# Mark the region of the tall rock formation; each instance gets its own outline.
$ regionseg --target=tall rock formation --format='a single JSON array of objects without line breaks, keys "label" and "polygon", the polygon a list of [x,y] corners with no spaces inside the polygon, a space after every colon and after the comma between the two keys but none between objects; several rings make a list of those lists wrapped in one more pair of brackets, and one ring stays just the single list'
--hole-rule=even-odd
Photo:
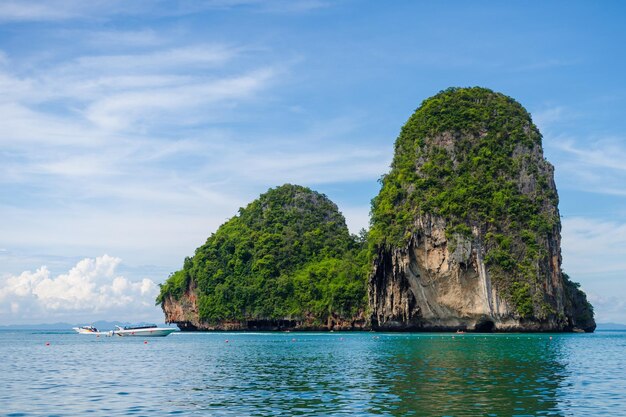
[{"label": "tall rock formation", "polygon": [[372,326],[376,329],[415,330],[553,331],[594,330],[593,311],[584,294],[561,271],[560,234],[561,226],[552,165],[544,159],[540,133],[523,107],[511,98],[484,88],[451,88],[425,100],[403,127],[395,145],[395,153],[390,172],[381,179],[381,192],[373,199],[370,243],[375,254],[373,269],[367,284]]}]

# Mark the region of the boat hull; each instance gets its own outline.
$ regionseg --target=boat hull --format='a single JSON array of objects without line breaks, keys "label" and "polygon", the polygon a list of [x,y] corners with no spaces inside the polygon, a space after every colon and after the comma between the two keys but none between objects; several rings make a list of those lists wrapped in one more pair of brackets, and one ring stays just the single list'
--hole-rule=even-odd
[{"label": "boat hull", "polygon": [[78,333],[78,334],[93,335],[106,335],[107,333],[105,332],[95,331],[82,328],[76,328],[76,327],[72,329]]},{"label": "boat hull", "polygon": [[176,329],[170,328],[150,328],[146,329],[137,329],[117,330],[113,331],[113,335],[124,337],[164,337],[176,331]]}]

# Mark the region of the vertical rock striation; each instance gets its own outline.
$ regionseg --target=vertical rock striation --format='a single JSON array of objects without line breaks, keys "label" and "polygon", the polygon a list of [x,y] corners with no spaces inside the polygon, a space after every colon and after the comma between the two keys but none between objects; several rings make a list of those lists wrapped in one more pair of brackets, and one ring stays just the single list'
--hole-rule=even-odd
[{"label": "vertical rock striation", "polygon": [[404,126],[396,142],[391,171],[383,177],[381,191],[373,201],[370,240],[375,254],[373,270],[368,282],[368,294],[373,328],[391,330],[553,331],[594,330],[593,311],[584,294],[561,270],[560,238],[560,220],[553,168],[543,157],[540,133],[523,107],[510,98],[483,88],[452,88],[425,101]]}]

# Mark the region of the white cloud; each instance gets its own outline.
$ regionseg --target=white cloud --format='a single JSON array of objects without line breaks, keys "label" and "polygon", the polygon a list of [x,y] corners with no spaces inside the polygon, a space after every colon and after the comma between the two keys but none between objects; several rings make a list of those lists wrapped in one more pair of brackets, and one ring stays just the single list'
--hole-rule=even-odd
[{"label": "white cloud", "polygon": [[[72,19],[83,19],[102,20],[114,15],[131,15],[138,14],[144,16],[161,8],[154,7],[158,1],[150,1],[138,0],[131,2],[120,0],[94,0],[90,1],[76,0],[3,0],[0,4],[0,21],[25,22],[62,21]],[[188,10],[183,7],[172,7],[169,1],[166,14],[172,15],[184,13]]]},{"label": "white cloud", "polygon": [[161,44],[167,40],[160,36],[154,30],[144,29],[145,30],[125,31],[93,31],[86,34],[86,41],[91,44],[99,47],[108,46],[116,46],[123,45],[126,47],[132,46],[141,47],[156,46]]},{"label": "white cloud", "polygon": [[346,219],[347,226],[352,234],[358,234],[361,229],[369,229],[369,222],[370,218],[369,214],[370,210],[370,205],[358,207],[357,206],[349,207],[340,207],[340,210]]},{"label": "white cloud", "polygon": [[626,299],[622,296],[619,297],[615,296],[604,296],[593,293],[587,293],[588,300],[594,307],[595,319],[597,323],[626,323]]},{"label": "white cloud", "polygon": [[116,139],[111,137],[105,138],[102,132],[95,131],[83,121],[58,115],[33,110],[18,102],[14,103],[0,104],[0,111],[3,116],[0,120],[0,142],[6,150],[26,151],[38,158],[46,155],[41,153],[42,148],[33,148],[33,145],[62,148],[66,146],[91,147],[102,145],[106,139]]},{"label": "white cloud", "polygon": [[586,116],[572,109],[561,106],[550,106],[533,113],[533,119],[544,134],[544,145],[550,161],[556,166],[557,182],[560,188],[621,197],[626,196],[626,163],[626,138],[617,136],[591,136],[582,138],[562,133],[563,129],[578,119]]},{"label": "white cloud", "polygon": [[581,191],[618,196],[626,196],[626,190],[624,186],[626,182],[626,147],[622,138],[587,139],[583,144],[571,138],[563,136],[553,136],[546,140],[549,152],[552,156],[551,161],[557,168],[556,174],[559,186]]},{"label": "white cloud", "polygon": [[122,261],[118,258],[105,255],[94,259],[86,258],[77,263],[69,272],[53,276],[45,265],[33,272],[27,270],[18,275],[9,275],[0,281],[0,312],[5,323],[60,320],[75,321],[78,316],[83,320],[134,320],[155,319],[159,317],[159,310],[154,305],[154,300],[159,291],[157,286],[149,277],[138,281],[131,281],[117,274],[116,270]]},{"label": "white cloud", "polygon": [[575,271],[579,274],[591,274],[614,273],[626,270],[626,224],[613,221],[575,217],[563,219],[562,237],[563,241],[562,245],[563,249],[564,264],[567,271]]},{"label": "white cloud", "polygon": [[557,182],[560,188],[566,188],[579,191],[616,196],[626,196],[626,190],[624,186],[626,182],[626,140],[622,137],[592,136],[582,138],[562,133],[563,129],[586,115],[573,109],[558,105],[545,107],[538,111],[533,113],[533,119],[544,134],[544,145],[550,161],[556,166]]},{"label": "white cloud", "polygon": [[[7,249],[0,267],[0,318],[8,322],[49,320],[85,316],[92,308],[101,320],[118,301],[126,306],[148,304],[144,310],[127,310],[134,317],[153,310],[154,284],[167,278],[160,272],[175,270],[217,227],[268,188],[288,182],[309,185],[374,181],[387,169],[393,147],[360,133],[366,116],[329,119],[315,125],[305,102],[296,117],[275,92],[295,81],[289,56],[278,62],[271,51],[254,47],[210,42],[183,46],[178,39],[148,30],[75,34],[81,30],[64,29],[54,35],[65,39],[74,34],[72,47],[21,54],[0,50],[0,146],[0,185],[3,197],[0,206],[0,246]],[[98,259],[76,264],[72,269],[38,260],[59,257],[73,262],[85,256],[113,251],[135,266],[150,264],[160,271],[148,281],[97,268]],[[108,2],[83,7],[73,2],[57,2],[57,15],[43,1],[39,10],[0,8],[0,20],[61,19],[87,14]],[[368,207],[341,207],[353,232],[367,225]],[[104,257],[98,262],[119,267],[119,263]],[[268,113],[279,126],[272,126],[263,120]],[[30,272],[20,271],[41,264],[49,265]],[[103,14],[102,19],[120,7],[113,1],[112,10]],[[319,6],[314,2],[299,4],[303,8]],[[15,258],[18,251],[29,259]],[[70,271],[59,275],[50,271]]]},{"label": "white cloud", "polygon": [[211,45],[195,45],[164,49],[159,49],[149,52],[120,55],[89,55],[80,57],[57,69],[58,73],[68,72],[81,74],[85,71],[98,74],[104,73],[108,74],[115,73],[130,74],[139,72],[144,73],[150,73],[167,71],[188,72],[192,69],[205,68],[214,68],[231,60],[240,53],[239,49],[220,44]]},{"label": "white cloud", "polygon": [[615,221],[577,217],[563,219],[562,238],[563,268],[574,281],[580,282],[595,310],[597,322],[613,322],[626,323],[626,288],[623,284],[626,279],[626,224]]},{"label": "white cloud", "polygon": [[195,122],[194,115],[201,109],[207,111],[205,106],[218,104],[223,107],[230,100],[244,100],[268,85],[275,73],[271,70],[267,69],[235,77],[203,82],[194,81],[182,86],[163,88],[155,88],[139,91],[131,91],[105,96],[90,103],[85,112],[86,118],[101,128],[115,130],[131,128],[137,125],[144,126],[160,125],[165,120],[173,123],[177,118],[178,123],[187,124]]},{"label": "white cloud", "polygon": [[137,0],[130,2],[122,0],[109,0],[105,1],[95,0],[88,1],[80,0],[3,0],[0,4],[0,21],[29,22],[36,21],[60,21],[72,19],[85,19],[100,20],[119,15],[132,15],[177,16],[195,13],[208,10],[221,10],[235,8],[246,7],[254,11],[270,13],[301,13],[327,7],[332,4],[326,1],[316,0],[212,0],[193,2],[175,2],[163,0]]},{"label": "white cloud", "polygon": [[566,109],[562,106],[553,106],[551,107],[545,107],[540,110],[532,112],[532,117],[533,121],[537,126],[541,132],[547,132],[551,125],[562,120],[565,116],[567,114]]},{"label": "white cloud", "polygon": [[626,166],[623,159],[626,157],[626,151],[623,147],[622,141],[607,140],[593,141],[585,147],[581,147],[570,141],[564,140],[556,144],[556,147],[565,152],[582,164],[586,166],[590,166],[600,168],[606,168],[621,171],[626,171]]},{"label": "white cloud", "polygon": [[69,2],[57,1],[40,2],[32,1],[13,1],[9,0],[0,3],[0,20],[9,21],[32,21],[61,20],[76,17],[77,13],[67,6]]},{"label": "white cloud", "polygon": [[[154,48],[148,51],[117,55],[85,55],[57,63],[46,62],[26,65],[37,65],[38,71],[21,74],[17,69],[19,65],[6,66],[0,72],[0,87],[4,91],[0,102],[11,117],[5,117],[0,129],[10,133],[9,137],[42,141],[44,136],[48,142],[63,141],[63,136],[76,137],[71,132],[78,126],[81,133],[94,127],[118,130],[128,128],[134,131],[175,123],[191,124],[199,122],[199,112],[211,113],[206,107],[225,108],[239,101],[248,99],[271,84],[279,73],[276,69],[265,66],[224,72],[222,67],[243,53],[243,48],[221,44],[200,44],[169,48]],[[54,127],[48,134],[37,131],[36,126],[50,127],[69,125],[56,136]],[[89,140],[91,135],[85,135],[82,140]],[[96,129],[95,136],[104,133]],[[42,105],[47,111],[40,110]]]},{"label": "white cloud", "polygon": [[366,147],[356,148],[347,144],[333,143],[324,140],[307,142],[307,134],[294,138],[293,143],[299,143],[299,147],[282,147],[279,143],[265,142],[265,146],[262,150],[258,146],[243,146],[231,153],[226,155],[226,159],[220,162],[219,166],[226,169],[228,164],[242,161],[246,169],[238,175],[249,181],[278,184],[287,182],[307,185],[365,180],[375,180],[388,169],[390,158],[389,150],[382,147]]}]

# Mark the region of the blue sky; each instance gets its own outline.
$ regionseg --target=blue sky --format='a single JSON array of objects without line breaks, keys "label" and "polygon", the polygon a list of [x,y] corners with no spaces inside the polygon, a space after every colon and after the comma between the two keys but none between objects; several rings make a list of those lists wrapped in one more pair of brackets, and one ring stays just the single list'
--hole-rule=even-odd
[{"label": "blue sky", "polygon": [[341,208],[353,233],[367,226],[370,199],[378,192],[377,179],[387,171],[399,129],[424,99],[450,86],[484,86],[511,96],[527,107],[544,136],[544,154],[555,167],[562,219],[564,269],[585,289],[596,308],[597,320],[626,323],[626,118],[626,30],[622,29],[626,8],[621,2],[480,2],[252,1],[6,1],[0,3],[0,284],[0,324],[92,320],[162,320],[162,313],[152,302],[161,284],[218,226],[267,189],[288,182],[305,185],[328,195]]}]

